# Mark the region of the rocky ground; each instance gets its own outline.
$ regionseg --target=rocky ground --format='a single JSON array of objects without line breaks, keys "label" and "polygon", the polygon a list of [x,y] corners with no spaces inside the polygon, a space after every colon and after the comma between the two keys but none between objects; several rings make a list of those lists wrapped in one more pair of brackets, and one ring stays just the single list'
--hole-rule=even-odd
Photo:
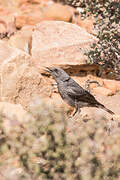
[{"label": "rocky ground", "polygon": [[[4,126],[7,133],[11,132],[12,124],[16,122],[9,122],[16,117],[20,123],[27,119],[26,113],[30,108],[30,107],[38,102],[43,101],[50,105],[54,103],[56,107],[66,109],[66,115],[69,111],[70,107],[62,101],[56,89],[54,89],[52,85],[56,82],[44,71],[45,67],[57,66],[62,68],[85,89],[86,80],[94,80],[99,82],[100,86],[91,83],[90,88],[91,93],[104,105],[115,113],[114,119],[118,121],[120,120],[120,82],[110,77],[105,70],[102,72],[102,76],[98,78],[99,67],[94,65],[88,65],[86,62],[86,56],[83,54],[89,49],[91,44],[97,41],[93,24],[95,19],[92,17],[84,20],[78,15],[74,23],[73,14],[76,10],[69,6],[54,2],[50,0],[33,0],[29,1],[25,0],[0,0],[0,72],[1,76],[0,77],[0,111],[4,114],[5,118]],[[103,116],[107,117],[109,119],[114,118],[102,110],[94,108],[83,108],[80,115],[83,119],[88,120],[96,117],[101,120]],[[78,116],[74,119],[69,119],[68,134],[71,130],[74,123],[76,129],[81,124],[72,122],[80,117]]]}]

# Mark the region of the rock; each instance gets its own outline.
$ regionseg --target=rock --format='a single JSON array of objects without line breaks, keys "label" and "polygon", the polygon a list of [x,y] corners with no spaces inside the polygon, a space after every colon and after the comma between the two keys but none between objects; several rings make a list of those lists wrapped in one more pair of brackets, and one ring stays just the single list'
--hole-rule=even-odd
[{"label": "rock", "polygon": [[27,14],[23,15],[22,14],[16,17],[16,27],[18,28],[22,28],[23,26],[30,25],[35,25],[43,20],[43,17],[41,12],[36,13],[38,12],[34,13],[36,14],[29,15],[31,14],[25,15]]},{"label": "rock", "polygon": [[5,16],[0,16],[0,27],[1,27],[0,31],[0,35],[1,37],[3,33],[5,36],[5,37],[9,37],[15,33],[16,32],[15,17],[10,15],[9,16],[7,15]]},{"label": "rock", "polygon": [[32,38],[32,49],[31,54],[32,52],[32,58],[35,64],[37,64],[37,67],[41,66],[52,65],[81,65],[86,64],[84,52],[89,49],[90,44],[96,41],[95,37],[87,33],[85,30],[74,24],[64,22],[60,21],[44,21],[37,25],[33,33]]},{"label": "rock", "polygon": [[102,109],[101,108],[89,107],[83,107],[85,108],[81,108],[81,116],[84,122],[88,121],[86,120],[97,119],[98,121],[103,119],[104,115],[105,117],[107,113]]},{"label": "rock", "polygon": [[45,8],[44,12],[43,13],[44,18],[47,20],[57,20],[69,22],[72,17],[74,9],[74,8],[67,6],[62,5],[58,3],[53,3],[53,4]]},{"label": "rock", "polygon": [[17,28],[21,28],[26,25],[35,25],[43,20],[44,20],[43,13],[42,9],[41,4],[37,4],[33,5],[30,3],[26,3],[28,4],[24,4],[23,6],[20,6],[18,15],[16,17],[16,26]]},{"label": "rock", "polygon": [[92,92],[93,90],[93,94],[94,93],[99,95],[110,96],[114,94],[111,90],[103,87],[95,87],[97,88],[93,88]]},{"label": "rock", "polygon": [[16,85],[18,78],[22,75],[23,75],[25,68],[28,66],[30,59],[29,55],[28,55],[16,48],[13,48],[7,45],[7,43],[5,42],[0,41],[0,50],[1,64],[0,68],[1,80],[1,98],[5,100],[6,98],[11,99],[13,95],[15,97],[17,94],[16,89]]},{"label": "rock", "polygon": [[115,92],[120,91],[120,81],[113,80],[109,80],[105,79],[103,82],[103,84],[106,88],[110,89],[113,93],[117,93]]},{"label": "rock", "polygon": [[93,34],[95,30],[94,29],[94,20],[95,22],[94,17],[85,18],[84,20],[82,19],[80,15],[76,17],[76,23],[81,27],[85,29],[88,33]]},{"label": "rock", "polygon": [[2,20],[0,20],[0,34],[6,33],[7,27],[6,28],[6,23]]},{"label": "rock", "polygon": [[4,0],[0,0],[0,5],[4,6],[2,7],[7,7],[8,8],[9,7],[18,6],[19,0],[8,0],[10,1],[6,0],[2,1]]},{"label": "rock", "polygon": [[34,26],[25,26],[13,36],[12,35],[8,42],[9,44],[10,45],[17,48],[22,50],[29,54],[30,54],[31,50],[31,43],[32,37],[32,33]]},{"label": "rock", "polygon": [[31,4],[37,5],[40,4],[42,8],[43,7],[47,5],[52,1],[50,0],[28,0],[30,1],[26,0],[19,0],[19,6],[23,6]]},{"label": "rock", "polygon": [[115,115],[117,114],[113,115],[113,119],[117,121],[119,124],[120,120],[120,115]]},{"label": "rock", "polygon": [[31,101],[32,97],[41,95],[44,96],[49,96],[50,89],[47,85],[46,81],[37,70],[37,69],[32,66],[30,56],[23,51],[19,50],[19,49],[8,46],[6,42],[4,42],[0,41],[0,55],[1,59],[0,64],[1,62],[0,71],[0,76],[1,78],[0,83],[0,87],[1,91],[0,98],[1,101],[6,101],[23,105],[23,107],[26,107],[29,102]]}]

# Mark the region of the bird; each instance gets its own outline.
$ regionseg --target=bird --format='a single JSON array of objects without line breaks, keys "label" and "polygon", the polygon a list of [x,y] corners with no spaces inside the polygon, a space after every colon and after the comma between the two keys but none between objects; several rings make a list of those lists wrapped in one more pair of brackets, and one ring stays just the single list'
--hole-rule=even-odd
[{"label": "bird", "polygon": [[66,103],[75,108],[75,111],[73,115],[71,116],[75,116],[76,113],[80,113],[81,109],[81,108],[86,107],[94,107],[103,109],[112,115],[115,113],[113,112],[104,106],[104,105],[97,101],[93,95],[83,88],[67,74],[62,68],[56,67],[51,67],[53,68],[46,67],[45,69],[55,80],[57,84],[58,91],[61,97]]}]

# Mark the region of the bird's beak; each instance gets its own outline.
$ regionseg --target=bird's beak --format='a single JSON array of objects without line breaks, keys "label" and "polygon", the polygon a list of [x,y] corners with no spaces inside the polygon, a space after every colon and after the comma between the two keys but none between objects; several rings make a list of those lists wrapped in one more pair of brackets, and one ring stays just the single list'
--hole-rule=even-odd
[{"label": "bird's beak", "polygon": [[47,67],[46,66],[45,70],[50,73],[52,72],[52,69],[51,69]]}]

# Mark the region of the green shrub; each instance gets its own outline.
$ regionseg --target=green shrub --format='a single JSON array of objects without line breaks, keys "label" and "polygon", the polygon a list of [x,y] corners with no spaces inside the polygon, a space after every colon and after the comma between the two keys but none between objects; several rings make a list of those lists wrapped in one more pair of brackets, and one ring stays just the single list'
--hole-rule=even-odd
[{"label": "green shrub", "polygon": [[[87,122],[81,121],[80,115],[74,123],[74,119],[66,119],[63,112],[57,111],[56,112],[55,107],[49,107],[42,103],[39,107],[35,107],[31,109],[31,114],[35,118],[30,118],[29,121],[19,125],[17,128],[13,128],[13,131],[9,135],[5,132],[3,124],[4,124],[4,117],[1,118],[0,125],[1,132],[0,137],[0,154],[2,158],[3,154],[6,158],[6,160],[0,162],[0,169],[9,165],[11,167],[10,161],[17,158],[18,167],[22,169],[22,172],[18,174],[17,178],[14,180],[22,180],[20,179],[29,180],[43,180],[50,179],[57,180],[61,179],[70,180],[89,180],[89,179],[93,180],[102,179],[109,180],[118,179],[120,176],[120,132],[119,128],[114,121],[111,130],[111,134],[109,134],[108,128],[108,124],[105,118],[99,119],[92,119]],[[2,180],[11,180],[11,179],[3,177]],[[70,131],[67,131],[68,127],[70,127]],[[5,172],[5,167],[3,173]]]},{"label": "green shrub", "polygon": [[93,44],[92,48],[87,54],[88,57],[87,62],[89,63],[93,63],[97,64],[102,67],[102,69],[106,68],[107,70],[111,72],[119,75],[120,73],[120,2],[116,0],[117,1],[109,0],[103,1],[98,0],[92,1],[85,1],[83,0],[84,3],[84,7],[83,16],[94,15],[95,19],[96,19],[95,26],[97,33],[98,42]]}]

